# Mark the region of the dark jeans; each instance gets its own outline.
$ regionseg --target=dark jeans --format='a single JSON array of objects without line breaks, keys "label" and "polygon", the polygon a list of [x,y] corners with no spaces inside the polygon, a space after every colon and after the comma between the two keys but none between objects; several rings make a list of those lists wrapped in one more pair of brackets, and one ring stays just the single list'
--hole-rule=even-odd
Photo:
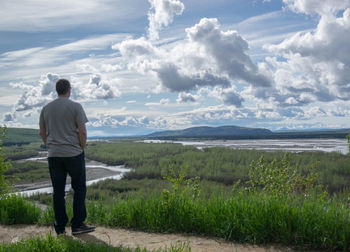
[{"label": "dark jeans", "polygon": [[86,189],[86,182],[85,159],[84,153],[74,157],[49,157],[48,160],[51,179],[53,187],[53,201],[55,217],[55,224],[54,224],[56,232],[63,232],[68,221],[68,218],[66,213],[65,198],[65,189],[67,173],[71,176],[71,184],[74,191],[73,208],[73,217],[71,221],[71,226],[74,227],[80,226],[86,218],[86,209],[85,205]]}]

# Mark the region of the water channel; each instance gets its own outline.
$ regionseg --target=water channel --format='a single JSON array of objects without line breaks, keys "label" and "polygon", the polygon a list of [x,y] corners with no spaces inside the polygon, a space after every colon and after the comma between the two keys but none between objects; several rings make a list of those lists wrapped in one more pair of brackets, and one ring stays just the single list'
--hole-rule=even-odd
[{"label": "water channel", "polygon": [[349,152],[348,146],[347,139],[260,139],[256,140],[252,139],[242,140],[204,140],[182,141],[160,140],[153,139],[151,140],[145,140],[142,142],[149,143],[171,143],[196,146],[199,149],[210,147],[225,147],[235,149],[242,149],[270,151],[277,151],[300,152],[318,151],[325,152],[338,152],[345,155]]},{"label": "water channel", "polygon": [[[90,185],[97,182],[108,179],[114,179],[119,180],[123,177],[125,173],[126,173],[132,170],[122,165],[114,166],[110,166],[100,162],[90,160],[86,160],[86,174],[87,180],[86,184]],[[25,196],[29,196],[34,194],[51,193],[53,190],[51,185],[51,181],[42,181],[44,182],[29,183],[17,185],[16,186],[18,193]],[[47,152],[39,152],[39,156],[31,158],[20,160],[16,162],[34,161],[35,162],[47,163]],[[68,176],[65,190],[68,191],[71,189],[70,180],[69,176]]]}]

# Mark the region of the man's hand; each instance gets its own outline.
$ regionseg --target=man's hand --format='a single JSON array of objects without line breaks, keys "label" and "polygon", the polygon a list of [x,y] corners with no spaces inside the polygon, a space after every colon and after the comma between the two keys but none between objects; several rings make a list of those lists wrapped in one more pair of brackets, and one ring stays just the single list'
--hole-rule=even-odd
[{"label": "man's hand", "polygon": [[79,135],[79,139],[80,145],[82,149],[85,149],[87,137],[87,132],[85,124],[81,124],[83,125],[78,126]]}]

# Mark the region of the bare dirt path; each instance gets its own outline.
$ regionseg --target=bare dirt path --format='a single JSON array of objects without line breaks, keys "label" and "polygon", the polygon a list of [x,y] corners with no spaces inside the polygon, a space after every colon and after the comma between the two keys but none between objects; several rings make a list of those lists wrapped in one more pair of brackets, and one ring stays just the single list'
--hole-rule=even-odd
[{"label": "bare dirt path", "polygon": [[[292,249],[285,247],[272,246],[266,247],[261,247],[250,245],[230,243],[221,239],[217,239],[179,234],[170,234],[148,233],[138,231],[134,231],[122,229],[113,229],[102,227],[97,227],[95,232],[79,235],[74,237],[70,235],[70,231],[67,227],[68,235],[74,239],[79,239],[84,241],[105,243],[114,246],[120,246],[132,248],[146,248],[151,250],[168,247],[168,248],[179,243],[188,243],[192,252],[276,252],[293,251]],[[32,237],[40,235],[44,236],[51,232],[54,236],[55,233],[52,227],[46,227],[31,225],[18,225],[6,226],[0,225],[0,241],[8,243],[11,242],[15,242]]]}]

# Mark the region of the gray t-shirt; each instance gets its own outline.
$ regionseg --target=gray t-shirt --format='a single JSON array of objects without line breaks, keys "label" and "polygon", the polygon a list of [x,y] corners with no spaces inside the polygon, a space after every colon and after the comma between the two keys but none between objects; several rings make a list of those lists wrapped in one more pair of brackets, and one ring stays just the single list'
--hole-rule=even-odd
[{"label": "gray t-shirt", "polygon": [[60,97],[44,106],[40,115],[40,128],[46,128],[47,139],[48,155],[50,157],[72,157],[81,154],[83,150],[80,146],[79,141],[79,135],[78,126],[85,124],[88,120],[84,111],[80,104],[65,97]]}]

